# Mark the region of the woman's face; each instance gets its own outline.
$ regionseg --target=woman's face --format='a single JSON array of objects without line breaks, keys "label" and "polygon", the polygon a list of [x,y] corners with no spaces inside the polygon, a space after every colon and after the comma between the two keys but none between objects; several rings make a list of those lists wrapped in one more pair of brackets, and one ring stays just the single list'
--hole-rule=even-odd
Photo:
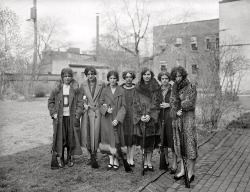
[{"label": "woman's face", "polygon": [[176,78],[177,83],[180,83],[182,80],[182,75],[178,72],[177,71]]},{"label": "woman's face", "polygon": [[162,75],[161,77],[161,81],[162,85],[168,85],[170,80],[169,79],[167,75]]},{"label": "woman's face", "polygon": [[64,74],[66,75],[63,75],[63,83],[67,85],[69,85],[72,79],[72,76],[68,74]]},{"label": "woman's face", "polygon": [[144,75],[143,73],[143,78],[144,82],[149,82],[151,79],[151,75],[150,71],[147,71]]},{"label": "woman's face", "polygon": [[112,74],[109,78],[110,87],[111,86],[116,86],[117,82],[117,78],[113,75]]},{"label": "woman's face", "polygon": [[127,73],[125,77],[125,82],[127,85],[131,85],[133,80],[132,74],[128,73]]}]

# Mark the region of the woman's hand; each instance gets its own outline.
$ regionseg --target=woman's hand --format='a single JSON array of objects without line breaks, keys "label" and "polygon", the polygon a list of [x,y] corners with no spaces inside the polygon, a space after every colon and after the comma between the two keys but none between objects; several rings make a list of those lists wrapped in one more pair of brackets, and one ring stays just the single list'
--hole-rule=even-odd
[{"label": "woman's hand", "polygon": [[160,107],[163,108],[169,108],[171,106],[169,105],[171,104],[167,103],[164,102],[160,104]]},{"label": "woman's hand", "polygon": [[113,108],[109,107],[107,111],[109,114],[112,114]]},{"label": "woman's hand", "polygon": [[182,109],[178,111],[177,112],[177,116],[181,116],[182,114]]},{"label": "woman's hand", "polygon": [[54,114],[53,118],[56,119],[57,119],[57,114]]},{"label": "woman's hand", "polygon": [[150,116],[148,115],[144,116],[142,116],[141,119],[142,122],[148,122],[150,120]]},{"label": "woman's hand", "polygon": [[118,124],[118,120],[113,120],[112,123],[113,126],[116,126]]},{"label": "woman's hand", "polygon": [[84,105],[85,110],[88,110],[89,105],[85,104]]}]

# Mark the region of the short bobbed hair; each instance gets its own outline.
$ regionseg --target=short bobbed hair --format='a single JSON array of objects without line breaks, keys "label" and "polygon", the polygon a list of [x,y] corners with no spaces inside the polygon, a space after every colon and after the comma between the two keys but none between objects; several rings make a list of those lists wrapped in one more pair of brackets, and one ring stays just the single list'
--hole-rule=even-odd
[{"label": "short bobbed hair", "polygon": [[133,81],[136,77],[136,75],[135,71],[131,70],[127,70],[123,72],[122,75],[122,76],[125,81],[126,77],[126,76],[128,73],[131,74]]},{"label": "short bobbed hair", "polygon": [[176,66],[178,67],[174,67],[171,71],[171,78],[174,82],[176,79],[177,72],[180,73],[181,77],[182,75],[182,79],[183,79],[187,78],[188,74],[185,68],[181,66]]},{"label": "short bobbed hair", "polygon": [[116,77],[118,83],[119,79],[119,73],[117,71],[113,70],[112,70],[108,72],[107,77],[107,81],[109,81],[109,79],[112,75]]},{"label": "short bobbed hair", "polygon": [[96,70],[93,66],[89,66],[85,68],[84,73],[86,76],[87,76],[89,72],[91,72],[95,74],[96,76],[97,72]]},{"label": "short bobbed hair", "polygon": [[165,75],[170,79],[168,80],[171,80],[171,76],[169,72],[165,71],[163,71],[159,73],[158,76],[158,80],[161,81],[161,77]]},{"label": "short bobbed hair", "polygon": [[144,82],[143,77],[143,76],[148,70],[151,74],[151,79],[155,78],[154,77],[154,74],[152,70],[147,67],[144,67],[142,70],[140,76],[141,74],[141,78],[140,81],[143,82]]}]

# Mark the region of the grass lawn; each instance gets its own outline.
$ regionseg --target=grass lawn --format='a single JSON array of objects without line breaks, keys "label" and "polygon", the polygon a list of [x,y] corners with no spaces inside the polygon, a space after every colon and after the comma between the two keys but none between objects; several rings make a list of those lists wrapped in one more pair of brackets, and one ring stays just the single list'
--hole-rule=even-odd
[{"label": "grass lawn", "polygon": [[[98,157],[99,169],[94,169],[86,165],[87,159],[87,154],[84,149],[84,155],[75,158],[75,165],[70,168],[66,165],[64,169],[55,170],[51,170],[50,167],[51,154],[50,154],[52,139],[52,124],[47,107],[47,97],[30,102],[25,102],[9,100],[4,101],[0,101],[0,187],[0,191],[11,191],[15,192],[22,191],[46,192],[57,191],[84,191],[88,192],[107,191],[119,191],[124,192],[133,191],[139,187],[149,182],[155,176],[162,172],[158,170],[159,162],[159,155],[157,151],[154,151],[153,160],[153,164],[155,168],[154,172],[147,172],[145,176],[141,176],[140,172],[141,168],[141,157],[140,150],[136,148],[135,159],[135,166],[132,173],[126,173],[121,165],[118,171],[107,171],[106,167],[108,163],[108,156],[98,153]],[[199,131],[199,140],[202,140],[210,134],[204,131]]]}]

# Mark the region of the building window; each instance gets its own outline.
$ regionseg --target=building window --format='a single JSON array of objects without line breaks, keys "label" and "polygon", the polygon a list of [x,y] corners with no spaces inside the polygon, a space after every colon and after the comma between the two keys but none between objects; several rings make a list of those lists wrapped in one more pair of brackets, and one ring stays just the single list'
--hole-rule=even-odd
[{"label": "building window", "polygon": [[218,49],[219,49],[219,37],[217,37],[215,41],[215,48]]},{"label": "building window", "polygon": [[160,71],[167,71],[167,66],[165,65],[161,65],[160,67]]},{"label": "building window", "polygon": [[192,74],[198,74],[198,65],[194,64],[192,66]]},{"label": "building window", "polygon": [[180,37],[176,38],[175,47],[180,47],[182,44],[182,38],[178,38]]},{"label": "building window", "polygon": [[191,37],[191,49],[194,50],[198,50],[197,41],[197,37]]},{"label": "building window", "polygon": [[208,50],[212,49],[211,48],[211,38],[210,37],[206,37],[205,40],[205,48]]}]

